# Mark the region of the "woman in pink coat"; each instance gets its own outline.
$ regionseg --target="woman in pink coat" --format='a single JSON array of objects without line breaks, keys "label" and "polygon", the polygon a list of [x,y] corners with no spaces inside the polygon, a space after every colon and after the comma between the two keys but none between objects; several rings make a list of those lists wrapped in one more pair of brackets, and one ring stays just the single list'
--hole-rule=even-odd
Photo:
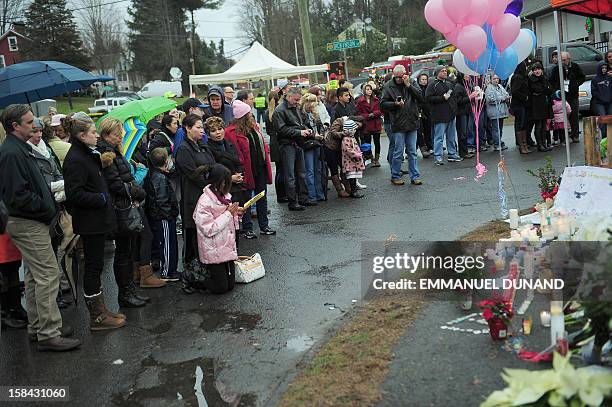
[{"label": "woman in pink coat", "polygon": [[245,212],[236,202],[232,203],[230,191],[232,184],[230,171],[223,165],[215,164],[209,174],[210,184],[205,187],[198,201],[193,217],[196,225],[199,256],[202,263],[206,265],[211,277],[206,283],[206,288],[216,294],[222,294],[232,290],[235,283],[234,262],[237,258],[236,237],[236,231],[239,226],[239,218]]}]

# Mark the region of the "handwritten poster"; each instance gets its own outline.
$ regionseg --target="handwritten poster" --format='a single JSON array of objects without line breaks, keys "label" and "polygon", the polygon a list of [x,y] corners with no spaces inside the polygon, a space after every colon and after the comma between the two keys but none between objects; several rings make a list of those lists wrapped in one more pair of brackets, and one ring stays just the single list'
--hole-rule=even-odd
[{"label": "handwritten poster", "polygon": [[559,190],[555,198],[554,209],[564,209],[578,218],[596,215],[612,215],[612,169],[586,166],[578,166],[565,168]]}]

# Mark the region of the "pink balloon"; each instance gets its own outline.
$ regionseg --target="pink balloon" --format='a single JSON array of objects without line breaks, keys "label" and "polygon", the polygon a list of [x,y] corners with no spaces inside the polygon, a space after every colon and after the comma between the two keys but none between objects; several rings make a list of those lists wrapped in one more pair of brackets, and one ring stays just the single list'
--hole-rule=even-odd
[{"label": "pink balloon", "polygon": [[459,33],[459,31],[461,30],[457,29],[447,33],[444,33],[444,37],[448,40],[448,42],[454,45],[457,45],[457,37]]},{"label": "pink balloon", "polygon": [[449,18],[443,6],[443,0],[429,0],[426,5],[424,9],[424,14],[427,21],[430,26],[436,30],[445,33],[453,31],[457,28],[456,24]]},{"label": "pink balloon", "polygon": [[447,15],[451,20],[457,24],[464,25],[466,17],[470,14],[470,8],[472,0],[443,0],[442,3]]},{"label": "pink balloon", "polygon": [[487,21],[491,26],[495,24],[504,14],[507,7],[511,0],[489,0],[489,16]]},{"label": "pink balloon", "polygon": [[463,55],[471,61],[475,61],[483,52],[486,48],[487,44],[487,36],[484,30],[480,27],[476,25],[467,25],[459,33],[457,37],[457,47],[462,51]]},{"label": "pink balloon", "polygon": [[491,34],[494,41],[500,53],[502,52],[515,41],[520,31],[521,25],[519,17],[513,15],[509,13],[505,13],[492,27]]},{"label": "pink balloon", "polygon": [[475,24],[473,25],[482,26],[486,22],[489,16],[489,0],[471,0],[471,7],[469,13],[464,21],[464,25]]}]

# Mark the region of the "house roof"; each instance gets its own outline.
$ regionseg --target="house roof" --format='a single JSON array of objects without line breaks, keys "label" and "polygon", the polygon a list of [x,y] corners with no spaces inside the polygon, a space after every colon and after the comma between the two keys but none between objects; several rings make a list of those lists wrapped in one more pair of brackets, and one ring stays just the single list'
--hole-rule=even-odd
[{"label": "house roof", "polygon": [[11,29],[11,30],[6,31],[4,34],[0,35],[0,41],[4,40],[6,37],[11,36],[17,36],[25,39],[29,39],[27,37]]},{"label": "house roof", "polygon": [[548,11],[552,10],[551,4],[551,0],[526,0],[523,4],[523,9],[521,13],[521,17],[531,17],[537,15],[542,14]]}]

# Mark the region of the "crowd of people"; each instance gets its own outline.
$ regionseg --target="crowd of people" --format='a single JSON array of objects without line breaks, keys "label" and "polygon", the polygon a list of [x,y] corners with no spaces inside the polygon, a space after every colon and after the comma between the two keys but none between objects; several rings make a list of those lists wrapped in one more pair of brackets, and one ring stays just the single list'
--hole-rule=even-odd
[{"label": "crowd of people", "polygon": [[[389,138],[388,160],[392,185],[404,185],[403,174],[408,174],[412,185],[422,185],[417,149],[424,158],[432,156],[436,165],[458,162],[475,156],[477,125],[480,151],[507,149],[503,139],[504,118],[514,115],[515,141],[521,154],[531,153],[530,144],[545,152],[564,141],[564,116],[557,68],[545,75],[541,62],[519,64],[509,84],[503,85],[495,74],[487,78],[485,90],[468,84],[460,73],[444,64],[436,67],[432,79],[423,73],[413,82],[401,64],[383,79],[362,85],[363,94],[355,100],[351,84],[333,79],[336,87],[313,86],[305,92],[284,80],[266,95],[211,86],[204,101],[190,97],[177,108],[164,113],[147,123],[147,131],[129,160],[122,150],[123,122],[108,116],[97,123],[81,111],[66,116],[50,111],[48,117],[35,118],[28,105],[10,105],[1,114],[0,174],[11,174],[0,181],[0,209],[7,209],[6,233],[0,234],[0,294],[3,326],[25,330],[41,351],[64,351],[79,347],[80,341],[71,337],[73,329],[63,324],[60,309],[73,302],[75,269],[82,270],[84,295],[92,332],[125,327],[127,315],[107,309],[101,278],[106,254],[113,252],[113,271],[120,308],[142,307],[152,300],[139,289],[160,288],[177,281],[188,295],[202,288],[221,295],[234,287],[239,237],[255,240],[254,217],[261,236],[275,236],[268,220],[267,186],[274,184],[277,201],[298,212],[327,201],[329,179],[339,198],[362,198],[367,186],[361,183],[365,172],[380,167],[382,129]],[[560,56],[565,75],[570,139],[578,141],[577,108],[578,88],[586,77],[564,51]],[[607,53],[592,82],[594,113],[612,113],[612,52]],[[24,261],[26,309],[22,308],[19,271]],[[479,101],[485,105],[478,124],[474,121],[472,104]],[[262,192],[263,196],[250,208],[245,204]],[[179,234],[183,251],[179,253]]]}]

